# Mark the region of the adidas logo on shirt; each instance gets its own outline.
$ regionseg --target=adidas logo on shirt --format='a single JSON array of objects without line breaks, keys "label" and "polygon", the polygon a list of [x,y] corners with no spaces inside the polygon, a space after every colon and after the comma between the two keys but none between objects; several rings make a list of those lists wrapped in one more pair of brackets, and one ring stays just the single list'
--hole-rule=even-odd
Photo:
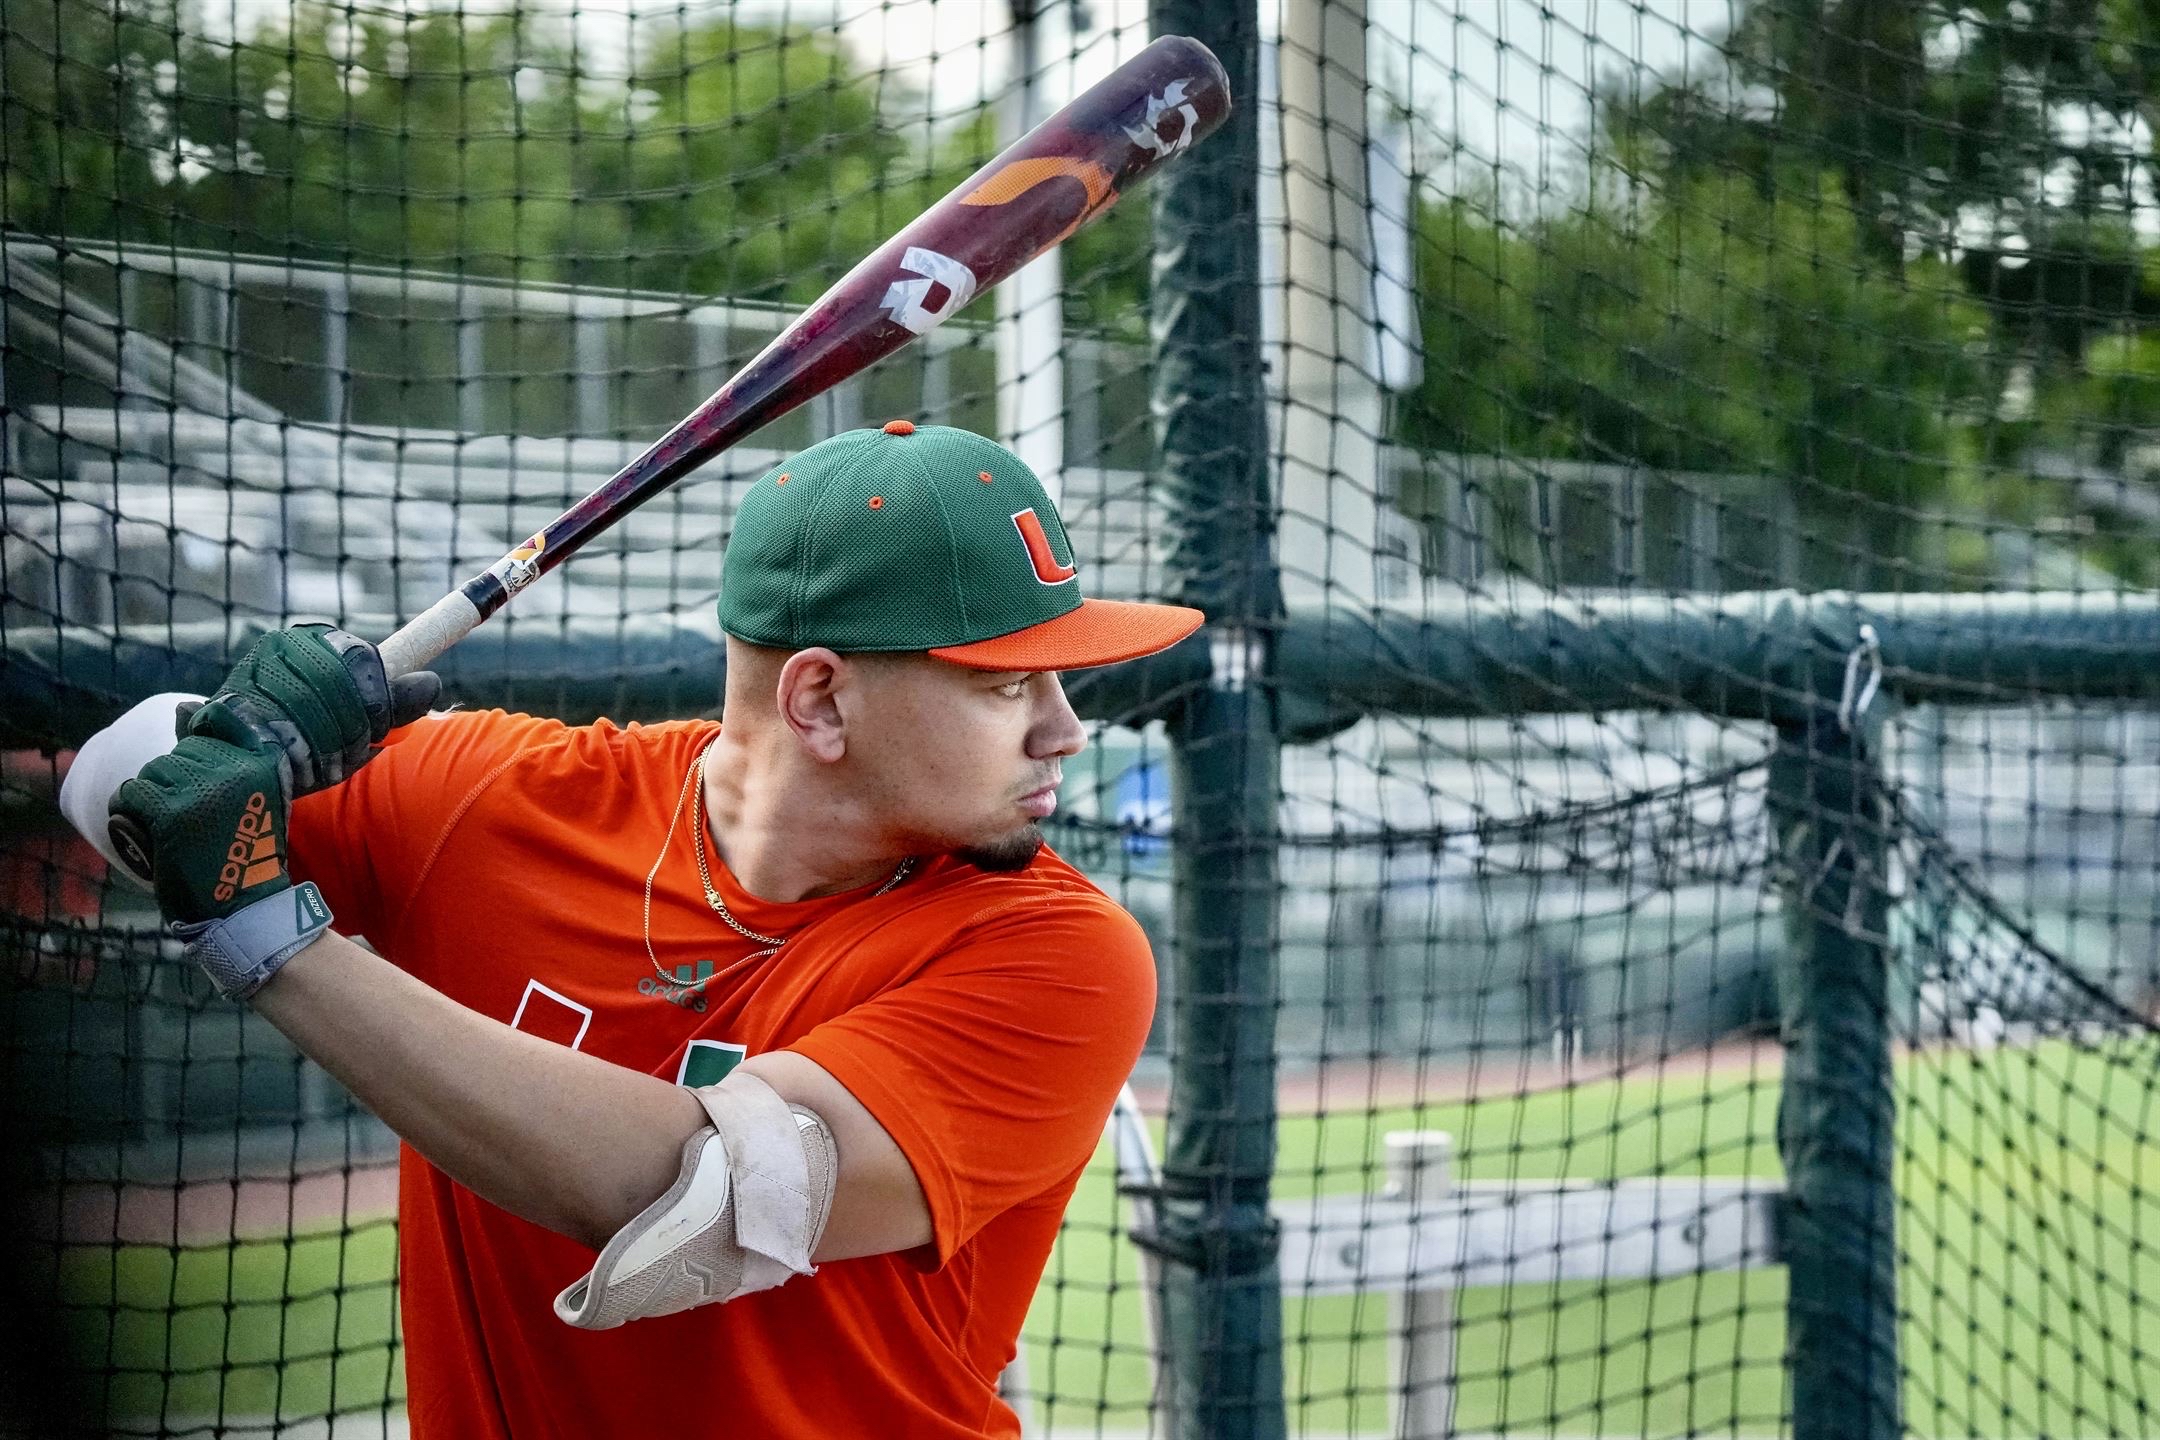
[{"label": "adidas logo on shirt", "polygon": [[671,973],[675,983],[671,984],[654,975],[642,976],[636,984],[641,994],[664,1000],[681,1008],[702,1014],[707,1009],[706,1000],[700,988],[715,972],[715,961],[702,959],[693,966],[687,964],[676,967]]}]

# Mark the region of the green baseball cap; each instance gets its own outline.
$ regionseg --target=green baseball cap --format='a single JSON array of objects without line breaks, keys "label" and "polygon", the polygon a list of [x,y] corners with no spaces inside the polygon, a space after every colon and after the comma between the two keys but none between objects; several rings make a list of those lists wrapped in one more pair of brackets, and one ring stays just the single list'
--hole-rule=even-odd
[{"label": "green baseball cap", "polygon": [[1083,598],[1075,559],[1060,518],[1036,474],[1011,451],[968,431],[896,420],[880,428],[846,431],[814,446],[757,480],[738,510],[724,562],[718,617],[725,632],[752,643],[788,649],[822,646],[838,651],[921,652],[968,667],[999,671],[1065,670],[1104,665],[1157,652],[1193,633],[1205,617],[1189,607]]}]

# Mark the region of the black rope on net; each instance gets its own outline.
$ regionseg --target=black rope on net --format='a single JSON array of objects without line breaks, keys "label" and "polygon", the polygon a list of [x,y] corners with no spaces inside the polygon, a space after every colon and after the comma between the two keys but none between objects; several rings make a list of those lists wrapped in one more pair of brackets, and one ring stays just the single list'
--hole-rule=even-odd
[{"label": "black rope on net", "polygon": [[1290,835],[1282,840],[1287,847],[1306,849],[1361,849],[1404,850],[1423,848],[1443,849],[1466,841],[1488,844],[1555,830],[1582,830],[1601,820],[1618,820],[1632,813],[1684,801],[1697,794],[1729,787],[1751,771],[1761,769],[1766,762],[1756,758],[1661,786],[1501,817],[1484,817],[1465,825],[1401,829],[1390,827],[1366,831],[1334,831],[1327,835]]},{"label": "black rope on net", "polygon": [[[1282,832],[1257,838],[1291,850],[1444,850],[1467,841],[1487,843],[1548,831],[1584,828],[1590,822],[1684,800],[1698,793],[1725,788],[1767,764],[1767,756],[1742,761],[1656,787],[1502,817],[1481,818],[1468,824],[1362,830],[1335,829],[1325,833]],[[1044,828],[1102,841],[1146,841],[1169,847],[1177,837],[1174,829],[1155,828],[1140,820],[1109,820],[1060,815]]]},{"label": "black rope on net", "polygon": [[[1271,840],[1284,849],[1302,851],[1379,850],[1383,852],[1443,851],[1468,843],[1483,847],[1557,831],[1579,831],[1600,820],[1617,821],[1637,811],[1683,803],[1696,795],[1730,787],[1765,767],[1766,756],[1739,761],[1657,787],[1459,825],[1353,831],[1338,829],[1325,834],[1278,833]],[[1901,788],[1887,784],[1883,791],[1893,822],[1903,830],[1916,854],[1915,872],[1940,874],[1946,887],[2044,964],[2048,973],[2093,1008],[2099,1021],[2160,1036],[2160,1023],[2126,1004],[2080,971],[2062,952],[2042,938],[1988,888],[1971,859],[1958,853],[1942,832],[1918,812]],[[1175,834],[1139,820],[1108,821],[1078,816],[1060,816],[1047,827],[1098,846],[1172,843]],[[1704,865],[1700,878],[1742,883],[1772,869],[1766,859],[1716,870]],[[1569,869],[1595,868],[1592,858],[1571,851]],[[1529,873],[1539,867],[1485,864],[1488,871]]]},{"label": "black rope on net", "polygon": [[158,927],[47,921],[13,914],[0,916],[0,981],[19,989],[71,993],[74,997],[193,1009],[223,1008],[224,1003],[204,984],[197,967],[183,959],[180,943]]},{"label": "black rope on net", "polygon": [[2044,964],[2049,974],[2095,1010],[2098,1021],[2152,1036],[2160,1036],[2160,1024],[2127,1004],[2088,977],[2059,950],[2040,937],[2028,922],[2018,917],[1980,878],[1973,860],[1959,853],[1935,825],[1916,811],[1901,788],[1887,783],[1883,790],[1891,816],[1909,838],[1916,855],[1916,872],[1937,875],[1948,890],[1969,903],[1983,918],[2001,927],[2026,951]]}]

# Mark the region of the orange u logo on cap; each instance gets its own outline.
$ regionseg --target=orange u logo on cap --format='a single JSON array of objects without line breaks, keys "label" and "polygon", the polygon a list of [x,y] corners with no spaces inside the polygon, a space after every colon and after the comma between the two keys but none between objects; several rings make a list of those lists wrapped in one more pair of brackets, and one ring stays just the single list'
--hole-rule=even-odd
[{"label": "orange u logo on cap", "polygon": [[1031,561],[1036,578],[1044,585],[1056,585],[1072,580],[1077,574],[1077,566],[1060,564],[1056,560],[1046,533],[1038,516],[1031,507],[1014,513],[1012,517]]}]

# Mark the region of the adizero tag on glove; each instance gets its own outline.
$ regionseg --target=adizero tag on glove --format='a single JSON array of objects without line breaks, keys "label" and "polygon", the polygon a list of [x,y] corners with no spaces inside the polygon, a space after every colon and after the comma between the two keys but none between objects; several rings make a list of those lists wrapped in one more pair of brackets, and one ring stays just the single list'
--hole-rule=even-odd
[{"label": "adizero tag on glove", "polygon": [[390,681],[375,645],[328,625],[301,625],[267,635],[247,652],[215,695],[183,720],[183,734],[205,736],[247,749],[272,749],[283,756],[287,766],[287,800],[341,783],[369,759],[389,731],[424,716],[440,693],[440,678],[425,670]]},{"label": "adizero tag on glove", "polygon": [[282,754],[265,749],[245,749],[203,735],[182,738],[173,750],[148,762],[137,777],[122,784],[112,798],[113,832],[143,849],[161,911],[170,922],[199,922],[222,918],[291,886],[286,866],[289,802],[285,795]]}]

